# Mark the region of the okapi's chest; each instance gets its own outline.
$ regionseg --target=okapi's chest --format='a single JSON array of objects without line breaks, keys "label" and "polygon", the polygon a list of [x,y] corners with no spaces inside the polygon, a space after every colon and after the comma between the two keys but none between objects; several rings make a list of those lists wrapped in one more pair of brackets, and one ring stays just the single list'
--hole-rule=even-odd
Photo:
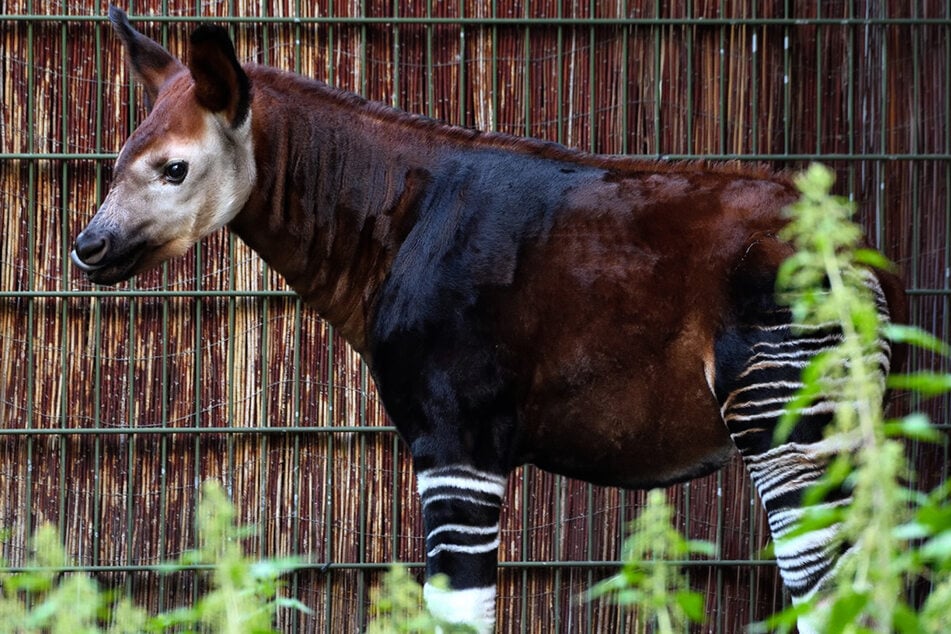
[{"label": "okapi's chest", "polygon": [[725,180],[702,173],[626,173],[595,166],[526,156],[487,153],[480,157],[447,162],[420,203],[418,221],[401,248],[380,293],[371,327],[371,366],[387,408],[406,437],[427,442],[446,435],[444,442],[493,459],[503,455],[507,468],[529,461],[549,470],[606,484],[645,487],[688,478],[718,468],[733,449],[712,390],[714,340],[719,329],[730,320],[729,273],[753,235],[776,232],[783,222],[780,211],[793,197],[785,186],[774,182]]}]

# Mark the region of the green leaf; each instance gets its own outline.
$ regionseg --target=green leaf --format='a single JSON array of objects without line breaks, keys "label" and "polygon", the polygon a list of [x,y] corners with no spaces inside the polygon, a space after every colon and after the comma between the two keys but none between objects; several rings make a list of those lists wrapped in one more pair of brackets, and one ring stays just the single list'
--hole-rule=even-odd
[{"label": "green leaf", "polygon": [[785,633],[793,631],[797,624],[798,619],[803,616],[810,614],[815,607],[810,600],[802,603],[794,604],[779,612],[771,615],[762,623],[752,624],[749,629],[750,633],[761,633],[774,631]]},{"label": "green leaf", "polygon": [[896,421],[890,421],[884,425],[884,431],[887,437],[902,437],[915,440],[940,444],[946,441],[946,436],[935,428],[925,414],[915,413]]},{"label": "green leaf", "polygon": [[951,374],[925,371],[910,373],[889,375],[888,384],[889,388],[914,391],[924,396],[935,396],[951,391]]},{"label": "green leaf", "polygon": [[927,541],[920,549],[923,557],[927,560],[939,562],[945,562],[951,560],[951,531],[946,531]]},{"label": "green leaf", "polygon": [[939,339],[926,331],[916,327],[907,325],[889,323],[884,326],[884,333],[887,338],[894,342],[908,344],[940,354],[946,357],[951,357],[951,345]]},{"label": "green leaf", "polygon": [[879,251],[871,249],[856,249],[854,253],[854,258],[857,263],[862,264],[887,271],[892,271],[896,268],[894,264]]},{"label": "green leaf", "polygon": [[853,592],[841,596],[834,602],[829,613],[827,624],[827,633],[843,632],[849,626],[855,624],[859,615],[868,603],[869,597],[866,593]]},{"label": "green leaf", "polygon": [[929,530],[929,534],[933,534],[947,530],[951,530],[951,507],[946,504],[923,506],[916,515],[917,522],[925,527]]},{"label": "green leaf", "polygon": [[716,554],[716,544],[712,542],[704,540],[689,540],[686,542],[687,546],[687,551],[692,554],[700,555],[708,557],[714,557]]},{"label": "green leaf", "polygon": [[314,614],[314,610],[310,608],[300,600],[288,597],[279,597],[275,599],[275,605],[279,607],[292,609],[308,615]]},{"label": "green leaf", "polygon": [[703,622],[705,617],[704,606],[704,598],[700,593],[688,591],[680,591],[675,596],[676,604],[680,607],[689,620],[699,623]]},{"label": "green leaf", "polygon": [[924,634],[925,632],[921,624],[918,614],[905,603],[900,602],[896,607],[893,617],[893,623],[894,631],[904,634]]}]

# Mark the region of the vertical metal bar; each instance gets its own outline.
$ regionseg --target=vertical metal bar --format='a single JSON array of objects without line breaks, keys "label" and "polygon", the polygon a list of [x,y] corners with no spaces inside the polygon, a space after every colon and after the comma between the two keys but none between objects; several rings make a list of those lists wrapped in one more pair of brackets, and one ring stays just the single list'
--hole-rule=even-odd
[{"label": "vertical metal bar", "polygon": [[[879,101],[879,153],[888,152],[887,131],[888,110],[887,43],[887,31],[889,27],[882,27],[882,32],[880,48],[879,71],[879,86],[880,90]],[[877,159],[875,163],[876,173],[876,178],[875,182],[879,185],[876,192],[876,226],[881,227],[881,220],[884,216],[885,202],[885,189],[886,183],[884,162]],[[879,17],[884,17],[885,13],[884,6],[880,4]],[[876,242],[880,244],[882,236],[880,229],[876,237]],[[909,298],[909,304],[914,305],[915,298]]]},{"label": "vertical metal bar", "polygon": [[[718,99],[719,109],[718,107],[719,144],[718,149],[721,154],[728,152],[727,143],[727,93],[726,84],[729,74],[729,68],[725,51],[726,41],[726,25],[721,25],[719,32],[719,62],[718,85],[719,92]],[[725,5],[725,0],[720,0],[719,7],[719,16],[722,17],[726,14]]]},{"label": "vertical metal bar", "polygon": [[[815,119],[814,123],[816,132],[814,151],[818,154],[822,154],[823,138],[823,121],[822,117],[823,111],[822,87],[823,83],[823,67],[822,44],[824,30],[822,23],[816,23],[816,30],[815,46],[816,64],[815,79],[816,84],[815,113]],[[816,5],[816,18],[822,18],[822,4],[821,0],[817,0]]]},{"label": "vertical metal bar", "polygon": [[[597,91],[596,39],[597,33],[594,21],[588,29],[588,44],[589,48],[588,65],[588,71],[589,81],[587,87],[588,91],[589,127],[589,151],[596,152],[600,150],[597,135],[597,118],[598,114]],[[589,0],[588,15],[594,18],[597,5],[596,0]]]},{"label": "vertical metal bar", "polygon": [[[943,145],[945,154],[951,154],[951,22],[946,22],[944,28],[944,39],[945,49],[943,66],[944,72],[944,127],[944,136]],[[945,228],[951,228],[951,161],[944,161],[945,199]],[[943,293],[943,302],[941,334],[946,338],[950,337],[949,328],[951,324],[951,294]],[[947,237],[944,241],[944,256],[943,260],[945,264],[943,289],[948,290],[951,286],[951,238]],[[944,449],[944,463],[945,473],[949,473],[949,448],[946,442]],[[944,403],[943,412],[951,411],[951,393],[944,396]],[[951,6],[946,6],[946,18],[951,18]]]},{"label": "vertical metal bar", "polygon": [[[97,434],[94,438],[94,476],[93,491],[94,495],[93,510],[94,514],[93,529],[94,534],[92,560],[93,565],[99,565],[100,539],[100,514],[101,487],[100,478],[101,470],[100,466],[101,458],[101,439]],[[102,113],[103,109],[103,101],[102,97],[103,87],[99,78],[103,76],[102,56],[103,46],[101,35],[101,28],[96,28],[96,49],[95,58],[97,73],[97,107],[95,144],[97,151],[102,151],[103,127]],[[96,356],[95,365],[95,388],[94,392],[96,401],[94,426],[97,428],[102,426],[100,405],[101,401],[101,334],[102,330],[101,313],[101,304],[97,299],[95,310],[95,321],[96,337],[95,352]]]},{"label": "vertical metal bar", "polygon": [[[654,130],[653,147],[653,154],[660,156],[663,152],[663,136],[661,132],[661,116],[662,84],[661,51],[662,27],[654,24],[651,28],[652,48],[652,65],[654,74],[653,91],[653,126]],[[661,5],[660,0],[654,0],[654,13],[659,19],[661,12]]]},{"label": "vertical metal bar", "polygon": [[[919,161],[910,161],[909,165],[911,176],[911,208],[914,212],[912,227],[912,252],[911,283],[914,288],[920,288],[921,284],[920,276],[921,248],[921,216],[919,178]],[[921,26],[911,24],[906,27],[909,31],[911,48],[912,66],[912,104],[921,104],[920,65],[920,52]],[[912,155],[917,154],[919,150],[918,136],[920,110],[914,107],[909,110],[911,119],[908,126],[910,141],[909,151]],[[918,3],[912,3],[912,18],[918,18]]]},{"label": "vertical metal bar", "polygon": [[[854,36],[855,26],[842,27],[848,30],[845,37],[846,41],[847,82],[846,87],[846,111],[848,152],[850,156],[854,156],[856,152],[854,110],[855,63],[854,50]],[[850,161],[848,165],[848,188],[850,201],[856,199],[856,161]],[[854,0],[850,0],[847,7],[848,18],[854,19],[855,15]]]},{"label": "vertical metal bar", "polygon": [[[759,139],[759,57],[758,46],[759,26],[751,23],[750,30],[751,34],[750,47],[750,70],[751,92],[750,123],[751,121],[750,135],[751,139],[750,150],[755,154],[759,153],[760,144]],[[751,6],[751,17],[756,20],[757,14],[757,3],[753,2]],[[742,147],[736,149],[742,152]]]},{"label": "vertical metal bar", "polygon": [[[367,512],[368,503],[367,496],[367,489],[369,478],[367,460],[367,433],[360,433],[358,440],[358,454],[360,473],[360,492],[358,525],[359,529],[359,539],[358,562],[365,563],[367,546],[366,534],[368,529]],[[369,379],[366,365],[361,362],[359,367],[360,389],[360,395],[358,409],[358,423],[360,427],[368,427],[368,404],[367,397],[369,386]],[[365,631],[367,617],[364,601],[359,601],[358,606],[358,614],[357,623],[359,631]],[[365,597],[366,579],[367,573],[361,570],[359,574],[357,588],[359,597]],[[395,490],[392,495],[398,495]]]},{"label": "vertical metal bar", "polygon": [[695,114],[693,109],[694,99],[694,71],[693,67],[694,47],[694,42],[696,35],[695,13],[693,7],[693,0],[687,0],[686,7],[686,15],[691,19],[691,23],[685,27],[686,55],[686,76],[687,80],[686,95],[686,133],[687,137],[686,152],[692,154],[696,152],[696,148],[694,140],[694,118]]},{"label": "vertical metal bar", "polygon": [[[621,105],[621,145],[618,151],[625,155],[630,153],[629,123],[630,111],[630,96],[629,49],[633,28],[630,24],[619,28],[621,39]],[[623,7],[619,1],[618,13],[622,15]]]},{"label": "vertical metal bar", "polygon": [[[400,32],[399,23],[395,22],[392,27],[393,37],[392,46],[393,90],[392,105],[399,107],[400,101],[398,96],[400,93]],[[368,86],[366,67],[366,58],[363,59],[363,70],[362,74],[364,83],[364,94],[367,93],[366,87]],[[392,0],[392,12],[394,17],[399,17],[399,0]],[[366,27],[364,27],[364,56],[368,44],[366,36]]]},{"label": "vertical metal bar", "polygon": [[[326,80],[328,84],[335,85],[335,68],[333,63],[335,46],[336,46],[335,37],[335,26],[333,20],[327,24],[327,32],[326,45],[327,51],[326,60]],[[327,0],[328,6],[328,16],[332,17],[336,15],[335,10],[334,0]]]},{"label": "vertical metal bar", "polygon": [[[564,144],[566,143],[564,114],[565,110],[564,104],[566,97],[564,89],[564,26],[562,22],[563,16],[563,3],[557,3],[556,59],[557,68],[556,73],[557,82],[556,91],[556,117],[557,121],[556,138],[557,142]],[[570,93],[567,98],[571,99]]]},{"label": "vertical metal bar", "polygon": [[[193,372],[193,387],[194,393],[191,425],[196,428],[200,426],[201,422],[202,399],[201,395],[202,379],[202,365],[201,360],[203,317],[203,306],[201,298],[195,298],[193,306],[194,338],[192,342],[193,354],[192,364]],[[193,439],[193,488],[195,504],[195,511],[193,519],[194,536],[196,540],[194,547],[198,546],[197,538],[199,533],[199,514],[196,509],[201,486],[201,434],[195,433]],[[196,290],[201,290],[202,251],[200,243],[195,248]],[[199,597],[198,584],[192,584],[192,602],[196,603]]]},{"label": "vertical metal bar", "polygon": [[[530,465],[525,465],[522,470],[521,477],[521,507],[522,511],[520,521],[523,528],[521,535],[521,549],[523,561],[527,560],[530,546],[529,531],[524,528],[530,525],[529,507],[530,503],[528,473],[534,468]],[[521,567],[521,578],[520,598],[521,606],[521,632],[528,632],[528,611],[529,607],[528,582],[528,567]],[[561,496],[556,494],[554,513],[556,518],[560,517],[561,511]],[[559,593],[560,571],[556,569],[553,592],[557,598]],[[560,546],[560,530],[561,522],[557,522],[555,528],[555,544]],[[556,491],[560,491],[559,478],[555,477]]]},{"label": "vertical metal bar", "polygon": [[[467,30],[465,24],[460,25],[459,60],[458,100],[459,104],[457,124],[461,125],[466,125],[467,82]],[[460,0],[459,7],[459,13],[460,17],[465,17],[465,0]],[[428,74],[432,77],[432,71]]]},{"label": "vertical metal bar", "polygon": [[[66,71],[69,67],[68,42],[68,22],[64,21],[60,31],[60,45],[61,49],[60,62],[60,89],[61,95],[60,104],[62,115],[60,134],[64,142],[63,150],[69,150],[65,145],[69,130],[68,103],[69,90]],[[63,160],[60,173],[61,187],[61,225],[60,232],[63,247],[59,256],[63,262],[69,262],[69,191],[68,187],[69,179],[68,163]],[[66,466],[67,440],[64,435],[56,438],[59,457],[58,473],[59,477],[58,519],[57,524],[59,536],[65,535],[66,502],[65,487],[67,477]],[[61,352],[60,372],[63,377],[68,376],[69,363],[65,343],[68,339],[68,326],[69,304],[68,300],[59,301],[60,312],[60,340],[64,348]],[[59,397],[60,417],[60,429],[68,428],[69,409],[67,382],[62,380]],[[63,276],[60,282],[60,288],[64,290],[69,288],[70,267],[64,267]]]},{"label": "vertical metal bar", "polygon": [[[585,557],[588,561],[592,561],[596,558],[594,542],[596,529],[595,524],[594,485],[590,484],[585,484],[586,498],[586,509],[585,528],[586,534]],[[584,602],[586,630],[593,631],[594,609],[594,602],[589,600]],[[594,573],[592,568],[588,567],[585,574],[585,588],[593,587],[594,583]]]},{"label": "vertical metal bar", "polygon": [[[300,298],[294,298],[293,343],[293,383],[292,391],[293,411],[292,422],[293,426],[298,427],[302,425],[301,405],[302,359],[301,347],[302,339],[302,311],[303,305]],[[292,476],[286,486],[294,491],[291,511],[290,515],[292,523],[291,530],[291,552],[285,554],[289,556],[301,556],[300,550],[300,475],[301,471],[300,432],[295,432],[292,436],[293,441],[292,452]],[[300,575],[294,572],[291,579],[292,597],[299,598],[300,582]],[[294,613],[292,632],[299,631],[300,619],[303,615]],[[363,596],[362,587],[360,596]]]},{"label": "vertical metal bar", "polygon": [[[554,517],[558,518],[555,533],[555,540],[556,548],[553,549],[555,562],[562,563],[566,558],[565,553],[567,549],[566,544],[564,524],[569,520],[566,516],[567,500],[567,485],[565,477],[559,475],[554,477],[555,501]],[[553,631],[561,631],[567,627],[562,625],[561,616],[562,611],[561,604],[562,587],[565,570],[561,565],[554,569],[553,598],[554,610]],[[523,486],[527,496],[532,479],[528,479]],[[527,503],[525,507],[527,514],[529,507]],[[538,479],[538,474],[535,474],[534,478]],[[526,474],[530,472],[526,468]],[[531,472],[535,471],[534,466]]]},{"label": "vertical metal bar", "polygon": [[[791,119],[790,115],[791,111],[791,65],[790,42],[791,30],[788,23],[783,27],[783,153],[787,155],[791,153]],[[791,0],[785,0],[783,16],[787,19],[792,15],[790,7]]]},{"label": "vertical metal bar", "polygon": [[[368,88],[369,84],[367,76],[368,62],[368,23],[362,20],[360,30],[360,58],[359,62],[360,74],[360,81],[358,89],[359,93],[364,96],[368,96]],[[361,17],[367,18],[367,7],[366,0],[361,0]],[[398,81],[399,71],[398,65],[394,58],[394,81]],[[399,100],[397,96],[395,105],[399,105]]]},{"label": "vertical metal bar", "polygon": [[[160,409],[161,425],[164,430],[169,428],[169,383],[171,379],[169,364],[169,343],[170,301],[167,297],[162,299],[161,330],[162,334],[161,339],[161,402]],[[168,507],[169,434],[164,432],[161,436],[160,449],[160,463],[159,502],[158,507],[166,517],[172,516]],[[163,562],[167,557],[166,545],[167,541],[167,522],[159,522],[158,531],[157,558]],[[165,609],[165,600],[168,589],[165,575],[159,575],[158,580],[159,595],[158,608],[160,612]],[[167,269],[163,269],[161,275],[163,288],[167,286]]]},{"label": "vertical metal bar", "polygon": [[[333,561],[334,483],[335,446],[333,433],[329,432],[327,436],[327,453],[325,467],[326,490],[324,516],[324,542],[328,562]],[[328,371],[326,416],[327,426],[335,425],[334,412],[334,373],[335,339],[331,328],[327,325],[328,333],[328,342],[326,350]],[[328,633],[332,631],[331,625],[333,620],[333,569],[328,569],[325,579],[325,615]]]},{"label": "vertical metal bar", "polygon": [[[497,132],[499,125],[499,97],[498,74],[498,52],[499,48],[498,33],[498,27],[495,21],[498,16],[498,9],[497,0],[492,0],[491,7],[491,15],[493,20],[492,29],[492,51],[490,63],[491,73],[492,110],[491,119],[492,130]],[[559,108],[561,102],[559,99]]]},{"label": "vertical metal bar", "polygon": [[[433,48],[433,27],[432,22],[427,21],[425,26],[426,42],[425,58],[426,98],[426,111],[428,116],[432,118],[436,117],[435,102],[435,84],[433,67],[434,63]],[[426,5],[426,13],[427,19],[431,20],[433,16],[433,7],[432,0],[427,0]],[[465,108],[461,105],[459,125],[464,125],[466,121],[462,117]],[[465,44],[464,37],[460,43],[464,56]],[[460,60],[461,68],[465,67],[464,61]]]},{"label": "vertical metal bar", "polygon": [[[32,298],[25,298],[27,322],[25,368],[26,377],[25,430],[34,428],[35,352],[34,346],[35,326],[35,306]],[[36,152],[34,132],[35,108],[35,81],[34,28],[33,22],[27,22],[27,67],[26,71],[27,91],[27,150],[31,153]],[[25,524],[24,528],[26,553],[31,552],[33,547],[34,516],[35,510],[32,503],[35,498],[33,489],[34,437],[27,432],[26,441],[26,471],[24,480]],[[36,171],[36,161],[32,159],[27,162],[27,243],[32,245],[35,234],[35,215],[37,203]],[[34,260],[33,249],[28,249],[27,261],[28,273],[26,277],[27,290],[34,290]],[[30,0],[26,8],[32,13],[34,3]]]},{"label": "vertical metal bar", "polygon": [[[523,133],[526,137],[532,135],[531,123],[532,119],[531,112],[531,69],[530,65],[531,55],[531,30],[530,26],[526,24],[524,28],[523,47],[523,79],[522,83],[524,126]],[[523,18],[530,18],[530,5],[527,1],[523,8]]]}]

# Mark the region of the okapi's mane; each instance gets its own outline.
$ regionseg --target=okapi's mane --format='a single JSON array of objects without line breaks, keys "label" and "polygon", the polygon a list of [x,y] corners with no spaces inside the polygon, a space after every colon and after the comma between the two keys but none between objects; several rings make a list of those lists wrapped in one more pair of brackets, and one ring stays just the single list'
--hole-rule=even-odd
[{"label": "okapi's mane", "polygon": [[755,180],[770,180],[792,187],[791,173],[784,171],[777,171],[764,164],[737,161],[681,160],[644,159],[618,155],[595,154],[568,147],[556,142],[454,125],[420,114],[411,113],[333,86],[321,81],[271,67],[252,65],[247,68],[255,76],[267,76],[279,86],[285,86],[386,124],[423,132],[471,147],[495,148],[630,174],[643,173],[712,173]]}]

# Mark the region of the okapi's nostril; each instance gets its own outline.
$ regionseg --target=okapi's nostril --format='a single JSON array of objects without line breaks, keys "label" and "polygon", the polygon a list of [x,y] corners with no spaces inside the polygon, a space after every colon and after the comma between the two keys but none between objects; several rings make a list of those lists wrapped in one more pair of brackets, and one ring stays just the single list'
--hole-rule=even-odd
[{"label": "okapi's nostril", "polygon": [[77,238],[74,247],[76,253],[83,262],[89,265],[93,265],[97,264],[105,258],[109,251],[110,243],[108,236],[104,235],[90,237],[82,232]]}]

